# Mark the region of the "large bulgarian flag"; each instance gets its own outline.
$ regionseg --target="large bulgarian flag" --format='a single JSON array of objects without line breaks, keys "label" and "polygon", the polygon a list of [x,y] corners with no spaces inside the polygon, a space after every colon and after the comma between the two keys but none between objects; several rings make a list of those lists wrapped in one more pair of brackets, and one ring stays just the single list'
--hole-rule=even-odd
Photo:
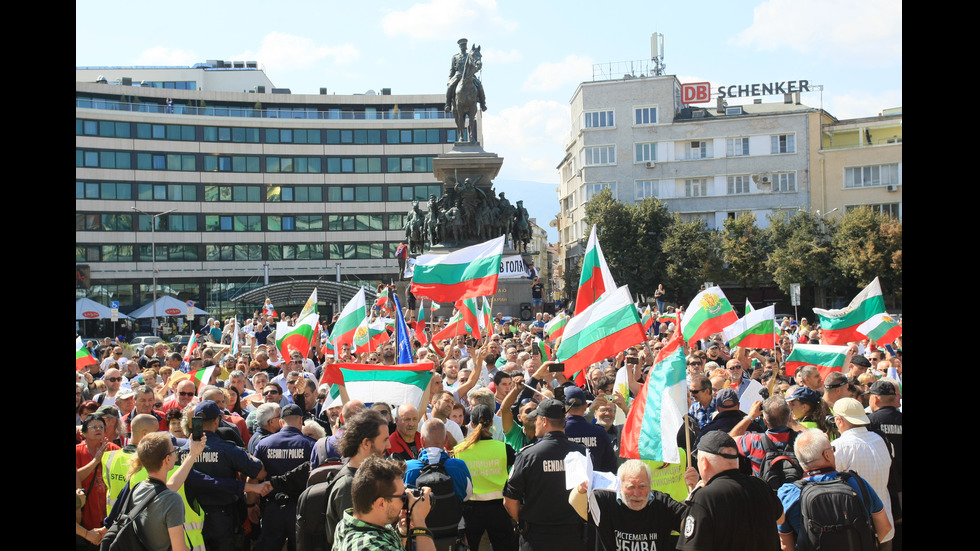
[{"label": "large bulgarian flag", "polygon": [[641,459],[675,463],[681,462],[676,441],[676,435],[683,422],[683,417],[687,409],[686,363],[683,349],[684,339],[680,331],[675,331],[670,339],[658,353],[647,379],[634,399],[622,432],[620,454],[624,458]]},{"label": "large bulgarian flag", "polygon": [[750,311],[743,317],[723,330],[726,340],[733,346],[740,346],[746,348],[774,349],[776,341],[775,324],[775,305],[766,308]]},{"label": "large bulgarian flag", "polygon": [[317,324],[319,320],[319,315],[314,312],[301,319],[295,326],[290,327],[287,323],[281,322],[277,323],[276,336],[276,345],[280,353],[283,358],[289,358],[291,349],[300,353],[304,358],[308,357],[311,346],[314,341],[314,336]]},{"label": "large bulgarian flag", "polygon": [[481,326],[480,319],[481,314],[478,310],[478,305],[477,298],[469,298],[456,302],[455,306],[460,313],[470,336],[478,340],[482,337],[480,330]]},{"label": "large bulgarian flag", "polygon": [[98,363],[97,359],[85,348],[80,336],[76,336],[76,371],[81,370],[90,365]]},{"label": "large bulgarian flag", "polygon": [[585,373],[589,365],[615,355],[631,346],[643,342],[645,338],[638,313],[634,305],[627,286],[623,286],[606,294],[599,300],[571,319],[565,328],[561,343],[555,353],[556,360],[565,364],[564,375],[570,379],[578,372]]},{"label": "large bulgarian flag", "polygon": [[785,365],[786,375],[793,377],[798,368],[810,365],[818,367],[823,380],[829,373],[835,371],[842,371],[847,353],[847,346],[827,345],[823,344],[817,345],[796,344],[786,360]]},{"label": "large bulgarian flag", "polygon": [[547,323],[546,323],[544,328],[548,341],[554,341],[563,335],[565,328],[568,324],[569,318],[563,311]]},{"label": "large bulgarian flag", "polygon": [[601,297],[604,293],[613,291],[617,288],[601,250],[597,237],[596,226],[593,225],[584,255],[578,290],[575,301],[575,310],[574,315],[578,315]]},{"label": "large bulgarian flag", "polygon": [[681,321],[680,327],[686,343],[690,345],[697,340],[722,331],[738,320],[737,315],[720,287],[714,286],[699,293],[687,308]]},{"label": "large bulgarian flag", "polygon": [[491,296],[496,293],[505,237],[503,235],[495,239],[446,254],[428,254],[419,256],[416,262],[410,291],[418,297],[426,297],[434,301],[454,303],[458,300],[474,297]]},{"label": "large bulgarian flag", "polygon": [[378,346],[389,340],[390,336],[386,328],[385,318],[378,318],[370,322],[365,318],[355,331],[352,349],[354,353],[370,352],[376,350]]},{"label": "large bulgarian flag", "polygon": [[881,345],[890,344],[902,335],[902,327],[887,313],[876,314],[858,327],[857,331],[866,336],[872,341]]},{"label": "large bulgarian flag", "polygon": [[366,318],[365,305],[365,292],[361,287],[343,309],[333,329],[333,342],[336,350],[340,350],[342,345],[346,344],[353,348],[354,334],[361,322]]},{"label": "large bulgarian flag", "polygon": [[863,340],[863,336],[858,330],[859,326],[870,319],[876,314],[885,313],[886,309],[882,295],[879,279],[877,277],[854,298],[848,306],[842,309],[829,310],[813,308],[814,313],[818,316],[821,329],[821,342],[825,344],[844,345],[851,342]]},{"label": "large bulgarian flag", "polygon": [[346,386],[348,398],[359,400],[369,405],[376,402],[381,402],[394,405],[408,403],[421,407],[420,401],[432,377],[432,362],[400,364],[391,366],[345,363],[325,365],[320,384],[331,385],[330,393],[333,398],[340,396],[339,385]]}]

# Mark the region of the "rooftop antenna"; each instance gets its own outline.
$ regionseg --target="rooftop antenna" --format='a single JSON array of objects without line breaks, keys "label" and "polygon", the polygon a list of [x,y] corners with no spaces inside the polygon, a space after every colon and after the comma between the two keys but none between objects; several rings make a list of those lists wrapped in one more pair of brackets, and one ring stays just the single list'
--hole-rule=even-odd
[{"label": "rooftop antenna", "polygon": [[664,35],[661,33],[653,33],[651,36],[651,59],[655,65],[653,70],[654,76],[661,76],[665,73],[664,52]]}]

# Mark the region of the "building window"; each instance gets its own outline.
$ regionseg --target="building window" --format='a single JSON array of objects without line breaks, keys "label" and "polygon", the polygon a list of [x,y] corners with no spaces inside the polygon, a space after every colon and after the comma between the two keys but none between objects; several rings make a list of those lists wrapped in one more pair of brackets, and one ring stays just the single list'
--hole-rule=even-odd
[{"label": "building window", "polygon": [[795,136],[791,134],[785,135],[775,135],[771,136],[771,154],[791,153],[795,153]]},{"label": "building window", "polygon": [[205,186],[204,191],[204,202],[261,202],[261,186]]},{"label": "building window", "polygon": [[652,106],[650,107],[639,107],[634,109],[635,116],[634,121],[634,125],[640,125],[657,124],[657,107]]},{"label": "building window", "polygon": [[654,197],[657,197],[658,193],[658,188],[657,181],[653,180],[636,180],[636,191],[635,195],[637,200]]},{"label": "building window", "polygon": [[848,212],[859,208],[870,207],[873,212],[886,215],[892,218],[898,219],[902,219],[901,203],[884,203],[882,204],[850,205],[845,205],[845,210]]},{"label": "building window", "polygon": [[585,113],[585,128],[606,128],[615,126],[614,114],[614,110],[604,110],[602,111],[593,111]]},{"label": "building window", "polygon": [[749,185],[750,176],[744,175],[740,175],[738,176],[729,176],[727,179],[728,195],[738,194],[746,194],[750,192]]},{"label": "building window", "polygon": [[635,151],[635,163],[650,162],[657,161],[657,143],[636,143],[634,147]]},{"label": "building window", "polygon": [[727,144],[727,157],[744,156],[749,156],[749,138],[745,137],[740,138],[731,138],[726,140]]},{"label": "building window", "polygon": [[707,183],[705,179],[685,179],[685,197],[698,197],[707,195]]},{"label": "building window", "polygon": [[693,141],[689,142],[687,159],[691,160],[711,158],[711,149],[709,141]]},{"label": "building window", "polygon": [[891,185],[900,185],[899,169],[899,165],[897,164],[875,165],[846,168],[845,173],[844,188],[854,188],[878,186]]},{"label": "building window", "polygon": [[584,166],[616,165],[616,148],[614,144],[609,146],[587,147],[584,151]]},{"label": "building window", "polygon": [[585,188],[586,192],[586,201],[590,201],[593,197],[604,189],[609,188],[611,191],[614,198],[616,197],[616,182],[611,183],[604,183],[586,184]]},{"label": "building window", "polygon": [[778,174],[774,174],[773,183],[773,192],[796,192],[796,173],[780,173]]},{"label": "building window", "polygon": [[76,199],[128,200],[132,200],[132,187],[130,183],[105,183],[76,181]]}]

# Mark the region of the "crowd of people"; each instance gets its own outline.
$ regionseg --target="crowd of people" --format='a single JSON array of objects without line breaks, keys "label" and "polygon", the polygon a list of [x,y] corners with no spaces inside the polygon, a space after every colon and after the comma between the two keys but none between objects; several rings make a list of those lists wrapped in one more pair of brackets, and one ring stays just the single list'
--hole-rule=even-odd
[{"label": "crowd of people", "polygon": [[[324,367],[332,362],[395,365],[395,340],[356,355],[344,344],[333,354],[318,342],[308,351],[276,350],[275,321],[297,319],[297,314],[280,316],[268,303],[244,322],[209,320],[200,328],[202,343],[191,354],[162,342],[141,351],[109,339],[84,343],[97,361],[76,373],[76,549],[92,549],[124,533],[127,520],[137,511],[137,531],[147,549],[269,550],[454,549],[563,549],[635,551],[662,549],[850,549],[867,542],[884,549],[901,549],[902,505],[901,343],[850,342],[844,369],[823,374],[813,365],[787,374],[785,360],[795,345],[820,343],[821,327],[806,320],[781,319],[779,343],[773,350],[730,348],[718,334],[685,347],[689,408],[676,438],[682,458],[679,465],[619,457],[624,424],[659,352],[677,327],[671,322],[653,323],[644,341],[592,365],[579,385],[552,368],[545,329],[552,316],[536,308],[532,322],[504,322],[499,316],[479,340],[464,334],[425,346],[416,341],[414,361],[432,363],[432,379],[419,404],[366,403],[357,395],[332,399],[329,386],[321,383]],[[564,462],[570,452],[588,453],[593,470],[615,474],[619,489],[591,489],[588,481],[568,489]],[[825,519],[829,493],[837,496],[836,510],[853,524],[831,531],[849,539],[845,547],[812,529]],[[667,310],[661,287],[654,315]],[[752,404],[742,396],[755,380]],[[438,321],[426,329],[432,335],[442,327]]]}]

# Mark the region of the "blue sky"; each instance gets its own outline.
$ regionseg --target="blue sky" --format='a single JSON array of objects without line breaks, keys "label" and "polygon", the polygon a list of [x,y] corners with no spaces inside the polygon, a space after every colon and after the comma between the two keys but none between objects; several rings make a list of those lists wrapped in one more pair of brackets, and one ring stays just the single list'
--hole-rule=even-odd
[{"label": "blue sky", "polygon": [[[342,95],[389,88],[395,93],[443,93],[457,39],[463,37],[482,46],[484,65],[482,76],[490,107],[484,121],[485,148],[506,158],[496,186],[515,199],[524,198],[532,216],[556,238],[555,230],[546,225],[557,213],[557,170],[570,129],[568,102],[579,82],[592,79],[594,63],[650,59],[650,33],[664,33],[666,73],[677,75],[681,82],[708,81],[717,84],[742,84],[804,79],[823,86],[822,106],[838,118],[872,116],[887,108],[902,106],[902,2],[898,0],[704,0],[700,2],[622,1],[611,2],[479,0],[433,0],[418,3],[368,0],[353,2],[287,0],[276,2],[253,0],[190,2],[179,0],[152,3],[105,0],[97,2],[76,1],[76,66],[121,65],[190,65],[210,59],[258,61],[274,84],[297,93],[318,93],[321,86]],[[801,97],[804,104],[820,107],[822,96],[814,91]]]}]

